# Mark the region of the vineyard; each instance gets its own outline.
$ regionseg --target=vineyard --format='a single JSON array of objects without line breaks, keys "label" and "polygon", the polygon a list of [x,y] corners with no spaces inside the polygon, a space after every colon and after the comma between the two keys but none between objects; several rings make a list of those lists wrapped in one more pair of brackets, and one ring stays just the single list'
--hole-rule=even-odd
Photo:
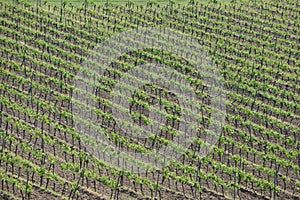
[{"label": "vineyard", "polygon": [[[85,3],[74,6],[65,3],[56,5],[40,3],[34,4],[18,1],[0,2],[0,41],[1,45],[0,90],[0,199],[143,199],[267,199],[300,199],[300,4],[298,0],[267,1],[234,2],[223,4],[216,1],[202,3],[194,1],[186,4],[178,4],[172,1],[163,5],[150,2],[144,5],[130,2],[123,5],[110,3],[102,4]],[[101,130],[113,144],[130,152],[147,152],[169,143],[178,132],[181,111],[177,106],[182,96],[177,96],[163,88],[147,85],[139,88],[130,100],[130,111],[133,123],[129,123],[125,118],[115,119],[113,113],[113,90],[122,76],[138,65],[149,63],[172,66],[189,82],[199,101],[196,107],[201,109],[196,142],[179,157],[160,169],[150,166],[145,173],[122,169],[110,163],[110,155],[103,153],[103,157],[97,156],[86,146],[94,140],[82,135],[82,131]],[[93,61],[92,51],[110,52],[114,50],[99,48],[104,41],[116,34],[133,29],[141,29],[146,27],[172,30],[191,38],[205,49],[221,76],[224,89],[226,113],[217,142],[206,156],[197,155],[198,147],[204,144],[203,135],[208,136],[207,127],[214,112],[210,103],[209,85],[198,76],[192,62],[193,55],[186,48],[179,49],[178,55],[156,48],[136,49],[116,58],[107,66]],[[142,127],[156,122],[150,115],[151,106],[159,103],[156,96],[160,96],[161,116],[166,118],[163,128],[145,139],[132,138],[117,125]],[[76,87],[79,79],[93,85],[95,92],[85,93],[85,88]],[[100,78],[86,69],[87,64],[105,69]],[[93,113],[96,123],[92,124],[90,118],[80,113]],[[80,102],[74,97],[80,95],[89,97]],[[189,109],[188,114],[193,114],[193,109]],[[130,84],[121,86],[125,90]]]}]

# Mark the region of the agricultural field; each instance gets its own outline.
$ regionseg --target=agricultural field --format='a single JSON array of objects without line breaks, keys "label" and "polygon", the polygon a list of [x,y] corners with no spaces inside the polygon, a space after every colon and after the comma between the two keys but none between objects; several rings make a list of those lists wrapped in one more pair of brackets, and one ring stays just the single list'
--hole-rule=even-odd
[{"label": "agricultural field", "polygon": [[[0,199],[104,199],[160,199],[165,200],[224,199],[266,199],[287,199],[300,200],[300,4],[299,0],[284,0],[276,1],[259,1],[188,1],[157,3],[153,1],[146,3],[91,3],[53,3],[13,1],[0,1],[0,41],[1,45],[0,72]],[[195,133],[192,140],[180,140],[179,135],[187,137],[190,133]],[[176,155],[168,149],[168,145],[179,149]],[[168,71],[159,71],[162,66],[169,66]],[[175,76],[183,78],[175,82],[171,79]],[[207,60],[200,69],[197,63]],[[140,137],[147,132],[149,137]],[[186,148],[179,148],[183,142]],[[156,80],[151,83],[145,79]]]}]

